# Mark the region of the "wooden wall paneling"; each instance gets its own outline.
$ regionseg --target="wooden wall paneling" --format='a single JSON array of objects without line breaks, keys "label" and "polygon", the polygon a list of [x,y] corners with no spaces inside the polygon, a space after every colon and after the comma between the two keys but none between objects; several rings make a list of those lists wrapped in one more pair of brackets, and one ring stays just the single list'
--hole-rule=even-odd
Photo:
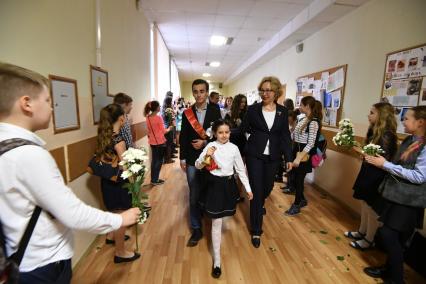
[{"label": "wooden wall paneling", "polygon": [[135,141],[136,141],[143,138],[143,137],[147,135],[148,132],[146,124],[146,121],[142,121],[142,122],[131,125],[131,130],[134,142]]},{"label": "wooden wall paneling", "polygon": [[64,147],[60,147],[60,148],[53,149],[49,151],[52,156],[56,162],[57,165],[66,183],[67,183],[68,177],[67,179],[66,171],[65,154]]},{"label": "wooden wall paneling", "polygon": [[86,169],[89,161],[92,157],[95,151],[96,143],[96,136],[74,143],[68,145],[68,152],[69,174],[69,182],[77,178],[86,172]]}]

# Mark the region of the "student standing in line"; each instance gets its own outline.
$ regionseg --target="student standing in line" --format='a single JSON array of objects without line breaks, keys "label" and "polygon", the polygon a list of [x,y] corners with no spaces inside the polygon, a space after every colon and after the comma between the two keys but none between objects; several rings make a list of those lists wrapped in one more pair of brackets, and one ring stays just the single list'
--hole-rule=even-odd
[{"label": "student standing in line", "polygon": [[[260,237],[263,232],[262,230],[263,216],[266,212],[265,206],[265,200],[270,194],[273,188],[275,175],[279,165],[282,154],[284,153],[286,161],[290,161],[291,157],[291,139],[288,124],[288,116],[286,108],[276,103],[277,99],[282,92],[282,86],[278,78],[270,76],[262,79],[258,87],[262,102],[253,104],[249,107],[246,115],[241,125],[241,133],[246,133],[250,134],[246,146],[246,159],[249,181],[253,194],[253,198],[250,202],[250,209],[251,239],[252,245],[257,249],[260,245]],[[288,170],[291,170],[293,164],[287,163]]]},{"label": "student standing in line", "polygon": [[52,109],[51,100],[48,87],[50,82],[43,76],[30,70],[13,65],[0,62],[0,140],[2,144],[15,139],[24,139],[33,143],[9,151],[0,156],[0,171],[2,175],[0,182],[0,217],[6,241],[6,252],[8,257],[17,250],[25,229],[36,206],[40,206],[42,210],[30,239],[20,266],[20,283],[36,284],[47,283],[70,283],[72,274],[71,261],[73,254],[72,229],[83,230],[98,234],[105,233],[129,226],[139,221],[141,211],[137,207],[118,214],[109,213],[90,207],[77,198],[71,189],[66,186],[59,170],[53,158],[45,148],[45,142],[33,132],[48,128],[51,119]]},{"label": "student standing in line", "polygon": [[294,185],[296,192],[295,200],[291,207],[284,213],[288,216],[293,216],[299,214],[301,208],[307,206],[308,203],[304,195],[304,181],[306,174],[312,172],[312,164],[311,159],[316,150],[315,145],[319,134],[321,130],[322,114],[322,104],[311,96],[306,96],[302,98],[300,106],[300,111],[306,115],[297,123],[294,132],[293,155],[295,157],[293,164]]},{"label": "student standing in line", "polygon": [[[231,132],[230,141],[237,146],[243,159],[243,162],[245,162],[245,150],[246,138],[244,134],[240,132],[240,126],[244,118],[247,111],[247,100],[245,95],[239,94],[235,96],[232,102],[231,108],[230,112],[225,115],[225,120],[228,120],[231,126]],[[242,185],[238,178],[237,181],[237,185],[239,189],[240,193],[238,199],[239,203],[244,201],[244,197],[242,193]]]},{"label": "student standing in line", "polygon": [[145,106],[144,110],[144,114],[146,117],[148,132],[148,138],[151,149],[151,185],[162,185],[165,181],[159,178],[159,176],[164,157],[166,145],[166,141],[165,134],[169,132],[173,128],[170,126],[166,129],[164,126],[164,122],[161,116],[157,115],[160,111],[160,105],[158,101],[149,101]]},{"label": "student standing in line", "polygon": [[134,147],[133,138],[131,131],[130,121],[128,116],[132,109],[133,101],[131,97],[124,93],[119,93],[114,96],[113,104],[114,103],[120,105],[123,109],[125,113],[125,121],[123,125],[120,130],[120,134],[123,138],[126,144],[126,149],[131,148],[129,147]]},{"label": "student standing in line", "polygon": [[[379,187],[386,175],[386,171],[363,161],[360,171],[353,187],[354,191],[353,197],[361,201],[361,221],[358,231],[349,231],[344,233],[345,236],[354,240],[349,244],[353,247],[362,250],[370,248],[373,246],[374,237],[379,226],[378,216],[374,209],[380,198]],[[368,116],[369,123],[370,123],[365,140],[365,145],[372,143],[380,146],[384,151],[383,155],[387,160],[391,160],[395,154],[397,149],[397,139],[396,131],[397,125],[395,117],[395,109],[391,104],[381,102],[373,105]],[[355,147],[354,149],[361,154],[361,149]]]},{"label": "student standing in line", "polygon": [[[121,160],[123,154],[126,150],[126,145],[124,140],[120,133],[120,129],[124,123],[125,119],[125,113],[121,106],[117,104],[110,104],[103,108],[100,113],[98,128],[97,144],[95,152],[97,159],[110,162]],[[107,210],[111,212],[121,212],[131,207],[131,197],[128,191],[123,188],[124,180],[120,178],[116,181],[101,177],[101,188],[104,204]],[[125,234],[125,228],[121,228],[113,232],[113,240],[106,238],[107,243],[115,242],[115,251],[114,262],[117,263],[133,261],[140,257],[140,254],[125,250],[124,241],[129,238]]]},{"label": "student standing in line", "polygon": [[[283,193],[288,194],[295,194],[294,179],[294,171],[288,171],[290,172],[286,172],[287,179],[286,184],[285,186],[281,187]],[[289,128],[291,136],[292,142],[294,139],[294,131],[297,124],[297,120],[298,110],[288,110],[288,116]],[[292,99],[288,99],[285,101],[290,100]]]},{"label": "student standing in line", "polygon": [[207,136],[206,131],[210,127],[213,122],[221,118],[220,110],[217,106],[207,103],[209,85],[207,81],[200,79],[195,79],[192,84],[192,93],[195,100],[195,104],[185,110],[182,119],[182,125],[180,143],[180,165],[182,170],[186,172],[189,190],[189,203],[190,224],[193,232],[187,244],[189,246],[196,246],[202,237],[201,222],[201,209],[199,203],[201,193],[203,189],[204,181],[204,173],[195,167],[195,161],[199,156],[210,138]]},{"label": "student standing in line", "polygon": [[403,263],[404,259],[403,254],[407,240],[412,236],[415,228],[421,229],[423,224],[424,212],[426,205],[426,150],[425,146],[426,126],[426,106],[417,106],[407,111],[403,123],[406,133],[412,134],[404,139],[397,153],[393,162],[389,162],[383,157],[366,156],[364,160],[377,167],[383,169],[390,174],[383,183],[382,202],[379,207],[379,219],[384,225],[379,229],[385,251],[387,252],[387,260],[385,265],[380,267],[368,267],[364,269],[365,273],[373,277],[381,277],[385,279],[385,283],[393,283],[400,284],[404,283],[403,276]]},{"label": "student standing in line", "polygon": [[207,188],[205,196],[205,212],[206,216],[212,218],[212,233],[213,257],[212,276],[217,279],[221,274],[221,260],[220,256],[221,236],[223,217],[235,215],[237,199],[239,194],[234,176],[234,168],[246,190],[249,200],[253,197],[246,173],[246,170],[237,146],[229,141],[230,135],[230,123],[223,120],[216,120],[212,127],[212,132],[216,138],[216,141],[208,143],[194,165],[199,169],[201,169],[206,166],[205,161],[207,156],[213,160],[217,167],[210,170],[207,176]]},{"label": "student standing in line", "polygon": [[[175,123],[175,113],[172,104],[172,96],[168,95],[167,95],[164,101],[162,113],[165,126],[165,128],[173,127]],[[168,131],[165,136],[166,140],[164,163],[167,164],[174,163],[173,157],[174,147],[173,143],[174,139],[173,131]],[[173,94],[170,91],[171,95]]]}]

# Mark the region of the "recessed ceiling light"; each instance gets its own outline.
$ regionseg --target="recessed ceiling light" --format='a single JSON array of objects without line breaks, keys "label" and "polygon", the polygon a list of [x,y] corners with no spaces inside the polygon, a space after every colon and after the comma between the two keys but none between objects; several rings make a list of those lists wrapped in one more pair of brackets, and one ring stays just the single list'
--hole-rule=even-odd
[{"label": "recessed ceiling light", "polygon": [[221,46],[226,44],[227,40],[227,38],[223,36],[218,36],[214,35],[212,36],[211,36],[210,40],[210,44],[216,46]]},{"label": "recessed ceiling light", "polygon": [[219,67],[221,63],[217,61],[212,61],[214,62],[210,62],[209,66],[214,67]]},{"label": "recessed ceiling light", "polygon": [[212,75],[208,73],[203,73],[202,76],[205,77],[209,77]]}]

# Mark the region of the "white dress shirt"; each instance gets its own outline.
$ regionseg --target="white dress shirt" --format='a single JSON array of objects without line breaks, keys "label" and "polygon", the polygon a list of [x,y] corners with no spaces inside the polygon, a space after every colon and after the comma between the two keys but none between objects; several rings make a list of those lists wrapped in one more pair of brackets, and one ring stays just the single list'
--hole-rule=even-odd
[{"label": "white dress shirt", "polygon": [[[269,130],[272,128],[275,119],[276,111],[277,110],[270,112],[262,110],[262,113],[263,115]],[[269,147],[269,140],[268,140],[264,150],[264,155],[268,155],[270,154]]]},{"label": "white dress shirt", "polygon": [[34,133],[12,124],[0,123],[0,141],[13,138],[23,138],[34,142],[42,146],[26,145],[11,150],[0,156],[0,217],[6,239],[6,246],[7,256],[15,252],[36,205],[43,209],[31,237],[20,266],[20,272],[27,272],[50,263],[66,259],[70,259],[73,255],[72,233],[71,229],[83,230],[99,234],[106,233],[118,229],[122,223],[122,219],[120,215],[101,211],[87,205],[77,198],[70,188],[65,185],[61,174],[54,160],[48,151],[43,148],[45,142]]},{"label": "white dress shirt", "polygon": [[200,169],[204,167],[203,161],[205,157],[207,150],[212,146],[216,147],[213,157],[215,161],[219,168],[214,170],[210,171],[210,173],[216,176],[230,176],[234,174],[234,168],[247,192],[251,192],[251,188],[248,179],[245,166],[242,160],[241,155],[237,146],[233,143],[229,142],[222,144],[216,141],[214,141],[207,144],[198,158],[195,163],[196,168]]}]

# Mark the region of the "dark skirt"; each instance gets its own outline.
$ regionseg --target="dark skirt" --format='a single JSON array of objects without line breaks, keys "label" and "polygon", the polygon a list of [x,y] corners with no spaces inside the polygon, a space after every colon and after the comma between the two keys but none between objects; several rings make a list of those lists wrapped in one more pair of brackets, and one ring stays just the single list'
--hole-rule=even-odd
[{"label": "dark skirt", "polygon": [[221,177],[215,176],[209,173],[207,176],[207,190],[205,191],[204,202],[205,202],[204,206],[205,216],[212,218],[221,218],[227,216],[231,216],[235,214],[237,201],[239,194],[234,177],[233,175],[228,177]]},{"label": "dark skirt", "polygon": [[123,188],[124,181],[114,182],[113,181],[101,178],[101,188],[104,204],[108,211],[117,211],[126,210],[131,208],[131,196],[128,192],[128,190]]},{"label": "dark skirt", "polygon": [[[312,156],[310,152],[309,154],[309,158],[308,160],[304,162],[300,162],[299,166],[294,168],[294,170],[300,173],[311,173],[312,171]],[[307,144],[305,144],[294,142],[293,149],[293,157],[296,158],[297,152],[299,152],[303,151],[303,150],[306,145]]]},{"label": "dark skirt", "polygon": [[365,162],[363,162],[359,173],[354,184],[353,189],[354,190],[353,197],[356,199],[365,201],[369,206],[374,208],[377,204],[381,198],[381,194],[377,191],[386,174],[384,170],[369,164]]},{"label": "dark skirt", "polygon": [[422,229],[423,225],[424,213],[424,209],[398,204],[394,202],[381,198],[379,202],[376,207],[379,214],[379,221],[383,222],[386,226],[400,232],[405,232],[414,230],[415,228]]}]

